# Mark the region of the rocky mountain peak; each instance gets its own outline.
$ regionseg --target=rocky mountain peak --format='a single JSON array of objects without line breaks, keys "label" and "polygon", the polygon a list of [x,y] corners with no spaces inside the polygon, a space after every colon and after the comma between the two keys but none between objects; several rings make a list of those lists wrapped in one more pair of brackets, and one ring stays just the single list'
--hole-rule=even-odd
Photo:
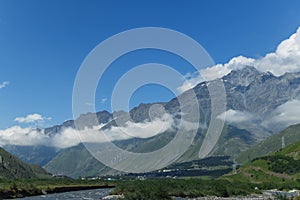
[{"label": "rocky mountain peak", "polygon": [[257,76],[261,74],[262,73],[255,68],[256,67],[250,66],[243,66],[242,68],[237,70],[233,70],[227,75],[222,78],[224,82],[229,82],[234,85],[248,86],[250,83],[254,81]]}]

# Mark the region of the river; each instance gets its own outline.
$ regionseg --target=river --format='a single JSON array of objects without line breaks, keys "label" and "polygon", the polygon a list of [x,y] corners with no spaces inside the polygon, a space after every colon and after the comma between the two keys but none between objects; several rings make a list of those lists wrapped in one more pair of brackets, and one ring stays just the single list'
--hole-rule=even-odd
[{"label": "river", "polygon": [[98,200],[104,197],[109,195],[109,192],[113,189],[95,189],[91,190],[86,190],[70,192],[58,193],[43,195],[39,196],[27,197],[21,199],[34,200],[62,200],[66,199],[79,200],[85,199],[88,200],[92,200],[96,199]]}]

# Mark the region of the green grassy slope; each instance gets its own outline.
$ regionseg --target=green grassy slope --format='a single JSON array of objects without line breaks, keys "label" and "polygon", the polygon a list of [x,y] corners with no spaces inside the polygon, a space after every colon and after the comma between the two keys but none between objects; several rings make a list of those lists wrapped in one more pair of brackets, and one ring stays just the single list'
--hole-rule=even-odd
[{"label": "green grassy slope", "polygon": [[298,125],[294,125],[290,126],[286,129],[277,134],[275,134],[271,136],[262,142],[248,150],[240,154],[240,155],[237,160],[240,163],[245,163],[250,161],[254,159],[255,158],[268,155],[273,152],[278,151],[282,146],[282,137],[284,136],[286,146],[287,146],[294,143],[298,141],[300,141],[300,124],[296,124]]},{"label": "green grassy slope", "polygon": [[21,161],[21,160],[5,151],[4,149],[0,148],[0,178],[10,178],[8,179],[17,178],[41,178],[50,177],[50,173],[49,175],[45,170],[40,167],[36,165],[33,165],[27,164]]},{"label": "green grassy slope", "polygon": [[44,165],[45,169],[53,174],[61,174],[72,177],[77,178],[81,176],[82,177],[96,176],[97,175],[103,170],[105,169],[105,166],[98,161],[90,155],[90,154],[82,144],[77,146],[69,148],[64,151],[59,153],[56,157],[45,166]]},{"label": "green grassy slope", "polygon": [[237,181],[243,181],[253,183],[261,184],[265,187],[270,188],[283,188],[285,189],[300,188],[300,155],[300,141],[295,143],[285,148],[266,156],[254,159],[254,160],[238,169],[236,174],[229,174],[222,177],[223,178],[232,180]]}]

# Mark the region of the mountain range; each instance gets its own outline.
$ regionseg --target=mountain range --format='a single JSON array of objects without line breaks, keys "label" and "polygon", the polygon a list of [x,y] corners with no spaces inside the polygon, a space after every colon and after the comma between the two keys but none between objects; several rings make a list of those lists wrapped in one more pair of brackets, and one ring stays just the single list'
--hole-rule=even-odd
[{"label": "mountain range", "polygon": [[[298,104],[298,98],[300,94],[300,73],[287,73],[278,77],[269,72],[260,72],[255,68],[250,66],[246,66],[240,69],[232,71],[227,75],[218,80],[223,82],[226,93],[227,102],[226,107],[226,112],[218,116],[221,119],[225,119],[226,122],[221,135],[214,149],[210,152],[209,156],[220,155],[228,155],[235,159],[243,152],[254,146],[275,133],[282,130],[290,125],[298,122],[294,112],[295,108]],[[25,161],[42,165],[50,172],[55,173],[62,173],[73,177],[86,176],[94,176],[113,172],[107,168],[92,157],[82,144],[76,144],[66,148],[61,148],[57,146],[35,146],[28,147],[12,145],[3,146],[9,151],[16,155]],[[50,137],[60,134],[67,129],[76,129],[75,124],[82,124],[89,128],[102,124],[101,130],[110,130],[115,127],[128,125],[128,122],[137,123],[151,122],[151,117],[149,113],[152,106],[157,104],[163,107],[167,113],[176,118],[180,110],[178,98],[188,101],[188,90],[177,97],[172,99],[168,102],[163,102],[147,104],[141,104],[128,112],[122,111],[111,113],[105,111],[97,112],[95,119],[93,113],[82,114],[76,121],[72,120],[67,121],[60,125],[55,126],[40,130]],[[205,81],[200,83],[192,89],[196,95],[200,109],[199,129],[193,143],[189,148],[176,162],[184,162],[199,159],[198,154],[206,132],[210,122],[211,110],[211,101],[208,86],[212,81]],[[176,133],[173,129],[168,129],[159,134],[145,138],[128,138],[114,142],[117,146],[132,152],[148,152],[156,150],[162,147],[172,140]],[[118,115],[118,124],[115,120]],[[129,113],[131,119],[127,118]]]}]

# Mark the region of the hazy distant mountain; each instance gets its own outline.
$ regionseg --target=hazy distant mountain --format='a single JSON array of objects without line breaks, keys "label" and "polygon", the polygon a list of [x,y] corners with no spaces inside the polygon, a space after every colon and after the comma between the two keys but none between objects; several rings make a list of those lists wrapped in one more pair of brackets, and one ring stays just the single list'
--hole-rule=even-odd
[{"label": "hazy distant mountain", "polygon": [[39,146],[29,146],[9,145],[5,145],[4,148],[9,152],[17,157],[23,161],[27,163],[32,163],[37,164],[41,166],[43,166],[49,162],[51,160],[58,154],[59,150],[53,147],[45,146],[37,145]]}]

